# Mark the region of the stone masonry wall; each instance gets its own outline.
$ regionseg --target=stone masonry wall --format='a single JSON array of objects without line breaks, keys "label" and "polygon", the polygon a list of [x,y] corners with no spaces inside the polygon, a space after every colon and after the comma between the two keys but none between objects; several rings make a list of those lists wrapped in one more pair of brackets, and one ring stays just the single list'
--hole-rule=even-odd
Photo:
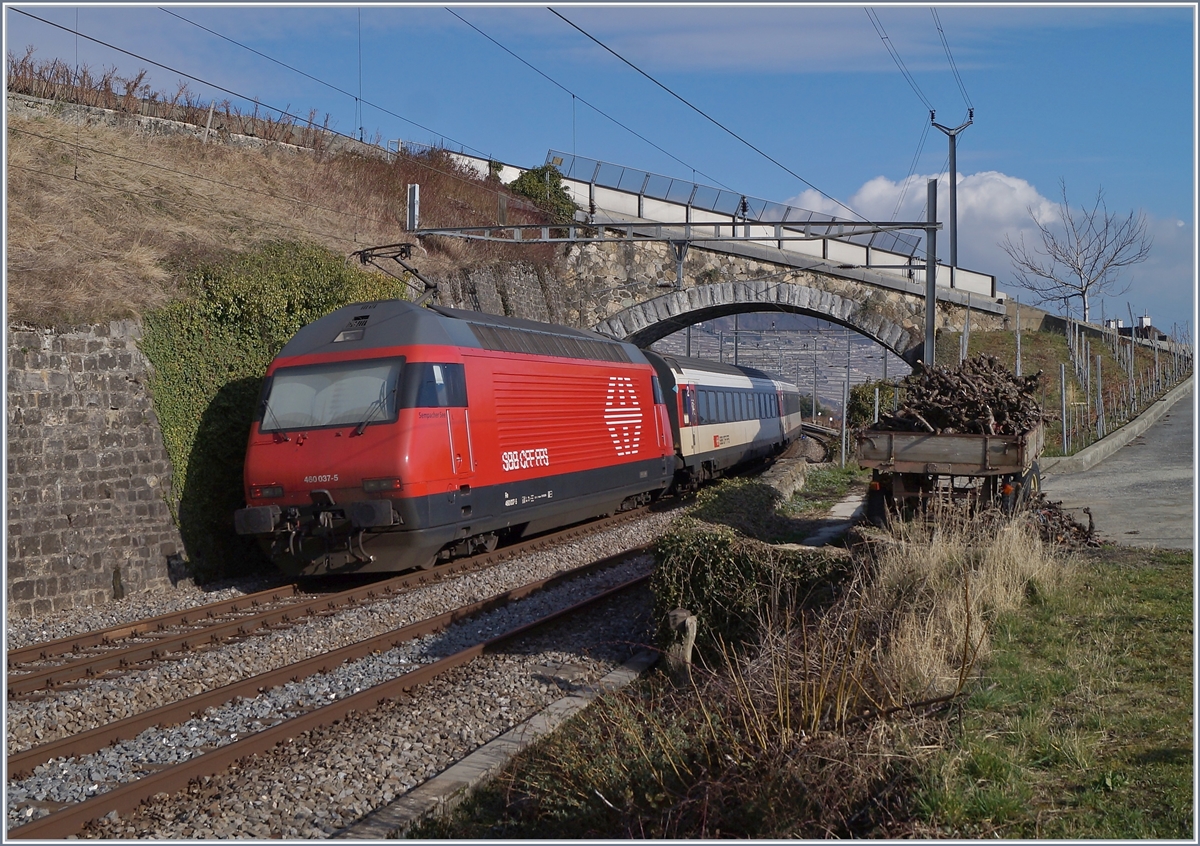
[{"label": "stone masonry wall", "polygon": [[135,345],[141,333],[137,321],[115,321],[111,324],[51,330],[9,326],[8,348],[7,421],[7,552],[6,585],[9,616],[21,617],[102,603],[127,594],[164,589],[181,576],[183,546],[164,497],[169,491],[171,468],[145,381],[151,366]]},{"label": "stone masonry wall", "polygon": [[[517,264],[471,269],[440,280],[438,301],[445,305],[590,329],[631,306],[674,292],[677,266],[671,246],[661,242],[614,241],[564,246],[554,268]],[[763,260],[692,246],[685,257],[683,289],[720,283],[771,280],[783,286],[793,282],[824,290],[860,304],[898,324],[915,326],[923,332],[924,298],[814,271],[795,269]],[[939,330],[960,331],[967,311],[960,305],[940,300],[936,321]],[[971,314],[971,329],[983,331],[1005,328],[1005,317],[974,309]]]}]

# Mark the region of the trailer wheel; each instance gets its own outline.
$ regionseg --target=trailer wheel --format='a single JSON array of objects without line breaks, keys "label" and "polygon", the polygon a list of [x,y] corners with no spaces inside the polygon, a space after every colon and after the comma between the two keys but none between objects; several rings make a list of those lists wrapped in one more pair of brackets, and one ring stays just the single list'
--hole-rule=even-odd
[{"label": "trailer wheel", "polygon": [[1021,506],[1025,505],[1039,494],[1041,490],[1041,480],[1040,467],[1038,462],[1034,461],[1029,469],[1022,478],[1020,488]]},{"label": "trailer wheel", "polygon": [[869,523],[878,528],[886,528],[888,521],[888,514],[885,495],[882,489],[868,489],[865,508],[866,517]]},{"label": "trailer wheel", "polygon": [[1026,472],[1019,477],[1010,477],[1005,486],[1010,490],[1002,497],[1002,503],[1005,513],[1012,514],[1024,508],[1041,491],[1041,482],[1040,467],[1035,460]]}]

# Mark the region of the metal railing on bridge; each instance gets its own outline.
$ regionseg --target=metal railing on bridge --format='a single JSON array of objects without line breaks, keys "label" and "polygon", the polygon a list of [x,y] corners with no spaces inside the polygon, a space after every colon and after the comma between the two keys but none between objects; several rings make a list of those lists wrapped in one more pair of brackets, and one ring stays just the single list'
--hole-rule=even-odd
[{"label": "metal railing on bridge", "polygon": [[[577,205],[589,212],[595,223],[617,224],[648,222],[688,226],[688,238],[699,240],[710,233],[720,238],[725,232],[742,239],[829,262],[837,266],[867,268],[922,284],[925,276],[924,262],[916,255],[922,244],[922,238],[893,230],[918,228],[921,222],[884,225],[839,218],[714,187],[550,149],[545,162],[563,173],[563,185]],[[993,298],[997,296],[994,276],[939,264],[936,284]]]}]

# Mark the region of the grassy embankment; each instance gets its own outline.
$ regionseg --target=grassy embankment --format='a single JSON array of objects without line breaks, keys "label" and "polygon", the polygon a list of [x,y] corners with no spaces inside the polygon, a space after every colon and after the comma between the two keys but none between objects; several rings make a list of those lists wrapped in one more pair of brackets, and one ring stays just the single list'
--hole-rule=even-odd
[{"label": "grassy embankment", "polygon": [[[8,186],[8,319],[44,325],[79,323],[142,315],[195,294],[189,278],[204,266],[235,260],[274,242],[303,242],[342,257],[368,246],[404,242],[406,185],[422,184],[422,221],[431,226],[494,223],[501,195],[506,201],[510,223],[541,222],[525,201],[498,186],[461,171],[441,153],[384,160],[352,154],[326,155],[278,146],[255,149],[236,148],[187,137],[138,135],[123,127],[67,125],[53,116],[33,118],[9,115],[7,140]],[[438,277],[462,268],[500,261],[550,262],[554,253],[547,247],[441,241],[416,250],[413,260],[423,274]]]},{"label": "grassy embankment", "polygon": [[[501,775],[445,818],[429,820],[408,835],[433,838],[820,837],[957,837],[1192,838],[1192,829],[1191,555],[1108,548],[1078,556],[1047,548],[1027,524],[945,518],[937,524],[911,524],[854,551],[848,560],[797,557],[732,529],[776,535],[789,519],[781,513],[719,526],[690,522],[660,548],[658,586],[683,580],[715,594],[702,619],[694,683],[676,687],[660,672],[599,702],[517,758]],[[701,497],[696,514],[725,515],[738,496],[750,496],[748,514],[762,506],[762,492],[743,482]],[[754,634],[739,649],[710,628]],[[802,500],[786,510],[804,513]]]},{"label": "grassy embankment", "polygon": [[[1071,454],[1095,440],[1094,386],[1090,405],[1085,385],[1077,378],[1071,365],[1067,337],[1060,332],[1048,331],[1022,331],[1022,373],[1026,375],[1042,371],[1041,390],[1037,398],[1046,416],[1046,456],[1063,455],[1062,396],[1061,364],[1066,364],[1066,397],[1072,433]],[[1093,339],[1090,352],[1093,357],[1100,356],[1109,433],[1127,421],[1128,411],[1123,399],[1129,396],[1129,376],[1108,346]],[[986,331],[973,330],[969,338],[968,355],[972,357],[982,354],[994,356],[1010,369],[1015,369],[1016,339],[1014,331]],[[958,360],[961,332],[944,332],[939,334],[937,344],[937,360],[940,365],[955,365]],[[1138,373],[1154,373],[1154,352],[1138,346],[1134,354]],[[1160,362],[1165,369],[1167,362],[1164,356]]]}]

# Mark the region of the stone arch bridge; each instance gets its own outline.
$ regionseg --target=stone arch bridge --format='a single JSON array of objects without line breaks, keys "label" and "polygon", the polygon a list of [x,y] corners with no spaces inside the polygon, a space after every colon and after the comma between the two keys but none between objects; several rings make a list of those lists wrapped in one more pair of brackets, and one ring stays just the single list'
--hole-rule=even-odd
[{"label": "stone arch bridge", "polygon": [[[669,245],[643,241],[623,244],[593,243],[572,246],[567,253],[573,279],[564,280],[567,285],[602,293],[589,304],[580,303],[580,322],[597,331],[644,347],[692,324],[730,314],[763,311],[787,312],[821,318],[867,336],[911,364],[923,358],[925,303],[924,284],[862,268],[840,267],[820,260],[802,260],[753,244],[693,245],[687,254],[682,279],[677,279],[678,262]],[[972,329],[994,329],[1004,327],[1004,300],[939,286],[936,325],[939,329],[961,330],[969,308]]]},{"label": "stone arch bridge", "polygon": [[[562,226],[494,226],[415,230],[418,237],[442,235],[521,243],[556,243],[566,247],[565,268],[556,268],[556,278],[539,280],[544,299],[534,289],[519,294],[485,282],[485,291],[458,291],[452,300],[475,300],[475,307],[586,327],[645,346],[691,324],[730,314],[759,311],[782,311],[818,317],[862,333],[911,363],[922,358],[925,326],[924,265],[916,254],[917,240],[896,234],[913,224],[865,224],[836,219],[718,189],[551,150],[546,161],[562,173],[562,185],[578,208],[587,210],[588,223]],[[936,327],[962,329],[969,308],[972,328],[1003,327],[1006,304],[991,275],[938,265]],[[515,178],[522,169],[457,154],[462,163],[486,176],[498,165],[503,183]]]}]

